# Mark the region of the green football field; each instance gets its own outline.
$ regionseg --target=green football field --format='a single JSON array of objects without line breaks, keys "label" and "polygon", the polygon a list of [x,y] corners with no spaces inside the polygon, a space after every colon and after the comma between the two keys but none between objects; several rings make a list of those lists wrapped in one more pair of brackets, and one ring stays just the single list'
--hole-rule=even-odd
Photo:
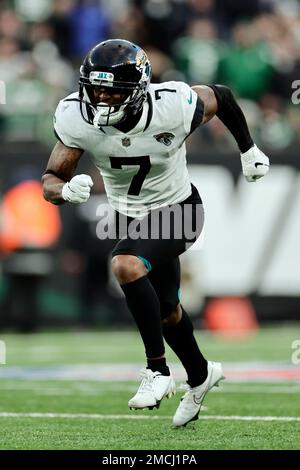
[{"label": "green football field", "polygon": [[[171,426],[172,418],[182,393],[178,390],[176,396],[162,402],[159,410],[129,411],[127,401],[135,392],[139,383],[138,370],[144,366],[143,349],[136,332],[77,332],[41,333],[33,335],[0,334],[0,339],[6,344],[6,364],[0,366],[0,449],[63,449],[136,450],[267,449],[300,449],[300,365],[293,364],[292,357],[300,358],[293,348],[293,342],[300,339],[300,326],[296,324],[291,326],[264,328],[246,341],[216,338],[207,332],[198,332],[197,337],[203,351],[209,359],[223,362],[227,380],[208,394],[198,421],[182,429],[174,430]],[[178,385],[184,380],[184,373],[173,354],[167,349],[167,355]]]}]

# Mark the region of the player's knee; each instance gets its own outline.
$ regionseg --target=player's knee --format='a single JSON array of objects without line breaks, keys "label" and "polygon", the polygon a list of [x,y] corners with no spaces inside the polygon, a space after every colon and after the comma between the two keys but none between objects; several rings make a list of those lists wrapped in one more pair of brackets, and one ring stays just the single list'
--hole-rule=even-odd
[{"label": "player's knee", "polygon": [[131,255],[115,255],[112,260],[112,270],[120,284],[125,284],[131,282],[140,278],[146,275],[148,271],[147,270],[144,264],[140,259],[135,256]]},{"label": "player's knee", "polygon": [[175,309],[172,310],[169,315],[162,320],[163,326],[175,326],[181,320],[182,316],[182,310],[180,304],[178,304]]}]

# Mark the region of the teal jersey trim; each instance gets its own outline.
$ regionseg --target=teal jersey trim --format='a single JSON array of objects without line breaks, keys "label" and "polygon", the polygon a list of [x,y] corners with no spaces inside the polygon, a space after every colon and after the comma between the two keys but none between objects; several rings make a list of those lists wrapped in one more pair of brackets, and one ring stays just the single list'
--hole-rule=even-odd
[{"label": "teal jersey trim", "polygon": [[179,287],[178,292],[178,299],[180,302],[181,298],[181,291]]},{"label": "teal jersey trim", "polygon": [[152,266],[150,262],[146,259],[141,256],[136,256],[144,263],[145,267],[149,270],[147,271],[151,271],[152,270]]}]

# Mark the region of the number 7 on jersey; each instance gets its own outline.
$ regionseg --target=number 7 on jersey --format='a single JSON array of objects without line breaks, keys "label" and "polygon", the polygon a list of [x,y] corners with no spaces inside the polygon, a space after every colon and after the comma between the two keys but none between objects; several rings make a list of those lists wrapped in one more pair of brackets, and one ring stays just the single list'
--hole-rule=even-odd
[{"label": "number 7 on jersey", "polygon": [[150,158],[148,154],[147,156],[125,157],[110,157],[111,169],[118,169],[122,170],[122,166],[138,166],[140,167],[137,173],[133,177],[127,194],[136,196],[140,193],[142,185],[145,179],[151,168]]}]

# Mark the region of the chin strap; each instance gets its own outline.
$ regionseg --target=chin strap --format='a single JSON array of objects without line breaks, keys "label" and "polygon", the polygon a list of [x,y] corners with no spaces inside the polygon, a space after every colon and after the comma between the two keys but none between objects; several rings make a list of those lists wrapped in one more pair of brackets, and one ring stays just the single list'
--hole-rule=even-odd
[{"label": "chin strap", "polygon": [[122,120],[124,116],[124,110],[122,110],[114,111],[114,107],[107,107],[102,106],[104,107],[99,107],[95,112],[94,118],[93,120],[93,124],[96,128],[100,128],[102,126],[108,126],[116,124]]},{"label": "chin strap", "polygon": [[[100,128],[102,126],[107,126],[114,125],[122,121],[125,115],[125,110],[127,103],[129,100],[129,95],[124,102],[120,105],[114,106],[109,106],[105,103],[99,103],[94,115],[93,124],[96,128]],[[115,112],[115,108],[120,108],[118,109]]]}]

